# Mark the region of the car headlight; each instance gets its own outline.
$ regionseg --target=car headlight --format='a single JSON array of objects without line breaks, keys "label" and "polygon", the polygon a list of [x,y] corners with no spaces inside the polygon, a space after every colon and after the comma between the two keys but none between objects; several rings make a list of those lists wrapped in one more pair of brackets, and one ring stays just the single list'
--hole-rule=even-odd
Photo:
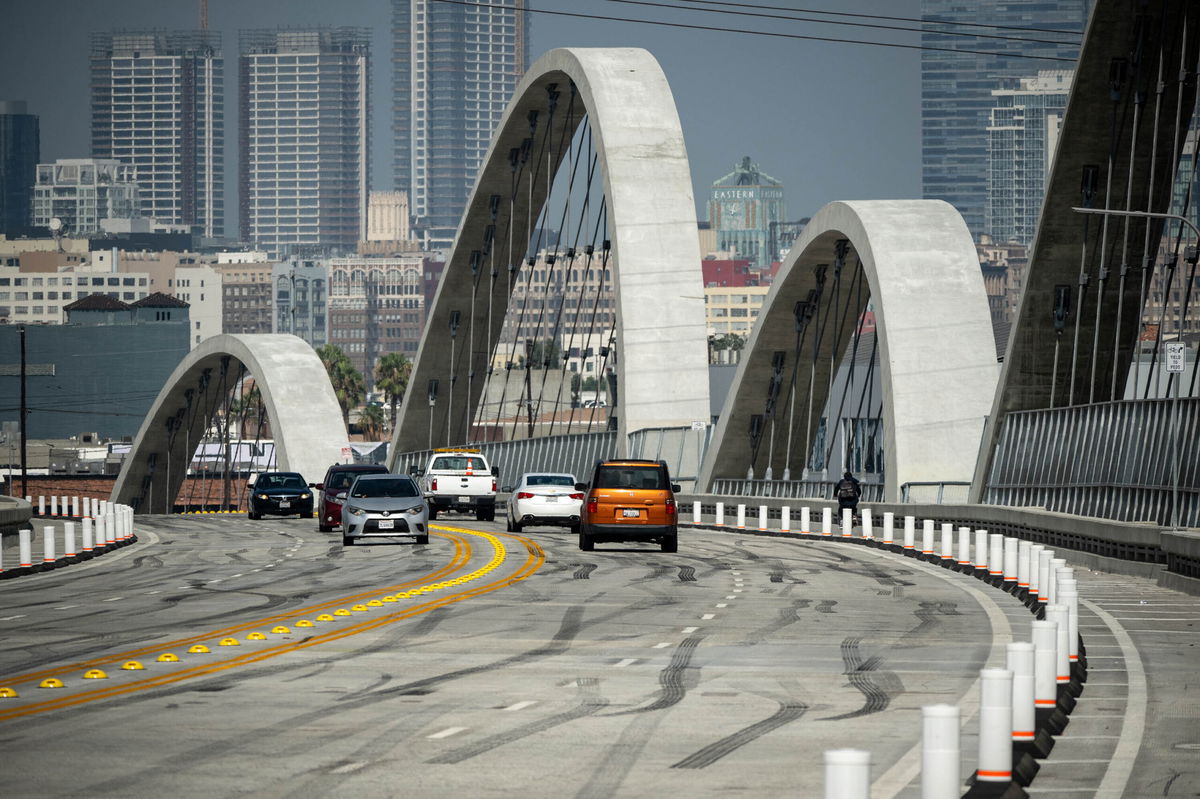
[{"label": "car headlight", "polygon": [[402,512],[409,514],[414,515],[422,514],[425,510],[425,505],[419,505],[406,509]]},{"label": "car headlight", "polygon": [[362,509],[357,507],[347,505],[345,508],[346,512],[352,515],[362,515],[366,512]]},{"label": "car headlight", "polygon": [[265,500],[269,499],[269,495],[264,494],[260,494],[256,497],[261,500]]},{"label": "car headlight", "polygon": [[305,500],[309,499],[311,498],[311,494],[306,492],[300,495],[300,499]]}]

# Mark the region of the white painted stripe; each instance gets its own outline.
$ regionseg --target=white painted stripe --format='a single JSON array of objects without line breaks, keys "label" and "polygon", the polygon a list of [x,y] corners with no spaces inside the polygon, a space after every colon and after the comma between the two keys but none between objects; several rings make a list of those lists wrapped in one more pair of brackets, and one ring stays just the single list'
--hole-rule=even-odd
[{"label": "white painted stripe", "polygon": [[718,603],[714,606],[717,608],[726,608],[728,607],[728,603]]},{"label": "white painted stripe", "polygon": [[[1110,761],[1107,759],[1081,759],[1073,760],[1047,759],[1042,761],[1041,767],[1050,767],[1068,764],[1095,764],[1102,763],[1106,764]],[[1072,719],[1077,717],[1072,713]]]},{"label": "white painted stripe", "polygon": [[365,762],[354,762],[350,763],[347,763],[330,770],[330,774],[347,774],[358,770],[367,765]]},{"label": "white painted stripe", "polygon": [[103,600],[105,602],[110,602],[122,600],[125,597],[119,596],[115,597],[113,597]]},{"label": "white painted stripe", "polygon": [[237,574],[231,575],[229,579],[239,578],[239,577],[243,576],[242,572]]},{"label": "white painted stripe", "polygon": [[671,646],[671,642],[661,642],[656,644],[651,648],[657,649],[661,649],[666,648]]},{"label": "white painted stripe", "polygon": [[738,593],[742,592],[743,589],[739,588],[738,588],[733,589],[733,590],[735,594]]},{"label": "white painted stripe", "polygon": [[614,667],[621,668],[629,666],[634,664],[638,662],[638,659],[634,658],[626,658],[614,664]]},{"label": "white painted stripe", "polygon": [[737,598],[737,596],[735,595],[729,595],[725,597],[725,599],[732,600]]},{"label": "white painted stripe", "polygon": [[532,706],[537,704],[538,700],[525,700],[513,704],[503,709],[506,711],[518,711]]},{"label": "white painted stripe", "polygon": [[162,590],[156,590],[147,592],[146,591],[147,595],[155,595],[162,592],[160,591]]},{"label": "white painted stripe", "polygon": [[692,626],[683,628],[681,632],[684,634],[690,634],[696,632],[698,629],[698,627]]},{"label": "white painted stripe", "polygon": [[53,609],[57,610],[63,610],[70,609],[78,607],[78,605],[68,605],[64,606],[58,606]]},{"label": "white painted stripe", "polygon": [[222,582],[222,579],[218,578],[218,579],[209,580],[207,584],[212,584]]},{"label": "white painted stripe", "polygon": [[703,614],[701,617],[702,620],[710,620],[715,618],[715,614],[714,614],[708,613],[710,614]]},{"label": "white painted stripe", "polygon": [[462,727],[451,727],[426,737],[429,739],[442,739],[447,738],[465,731],[468,728]]},{"label": "white painted stripe", "polygon": [[1099,787],[1095,794],[1096,799],[1120,799],[1124,794],[1144,736],[1146,718],[1147,694],[1146,678],[1140,654],[1126,630],[1109,614],[1093,602],[1081,599],[1082,604],[1108,623],[1121,648],[1129,676],[1129,693],[1118,743]]},{"label": "white painted stripe", "polygon": [[16,615],[12,615],[0,618],[0,621],[6,621],[13,620],[25,617],[26,614],[20,614]]}]

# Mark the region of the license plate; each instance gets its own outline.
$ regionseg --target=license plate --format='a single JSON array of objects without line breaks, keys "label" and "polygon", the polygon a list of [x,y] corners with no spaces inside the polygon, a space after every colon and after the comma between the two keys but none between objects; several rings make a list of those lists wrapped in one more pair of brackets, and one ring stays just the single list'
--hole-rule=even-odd
[{"label": "license plate", "polygon": [[467,504],[471,503],[472,499],[470,496],[458,496],[458,502],[463,504]]},{"label": "license plate", "polygon": [[283,508],[288,507],[290,507],[291,503],[290,501],[286,500],[281,500],[279,503],[279,507]]},{"label": "license plate", "polygon": [[544,497],[544,501],[548,503],[556,503],[560,499],[556,496],[548,496]]},{"label": "license plate", "polygon": [[378,520],[378,529],[394,529],[394,520]]},{"label": "license plate", "polygon": [[636,518],[640,516],[640,511],[637,509],[623,509],[622,513],[624,518]]}]

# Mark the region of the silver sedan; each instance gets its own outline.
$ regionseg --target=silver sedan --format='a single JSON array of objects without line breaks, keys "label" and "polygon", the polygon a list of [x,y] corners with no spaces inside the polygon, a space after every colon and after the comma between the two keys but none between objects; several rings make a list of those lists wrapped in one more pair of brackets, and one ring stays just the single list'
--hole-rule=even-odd
[{"label": "silver sedan", "polygon": [[511,532],[519,532],[524,525],[552,525],[569,527],[572,532],[578,532],[582,502],[585,494],[575,488],[576,479],[571,473],[525,473],[517,486],[511,489],[507,502],[507,529]]},{"label": "silver sedan", "polygon": [[343,545],[347,546],[363,539],[411,539],[418,544],[427,544],[429,539],[428,526],[428,506],[417,483],[409,475],[379,474],[365,474],[357,477],[350,487],[342,510],[342,529]]}]

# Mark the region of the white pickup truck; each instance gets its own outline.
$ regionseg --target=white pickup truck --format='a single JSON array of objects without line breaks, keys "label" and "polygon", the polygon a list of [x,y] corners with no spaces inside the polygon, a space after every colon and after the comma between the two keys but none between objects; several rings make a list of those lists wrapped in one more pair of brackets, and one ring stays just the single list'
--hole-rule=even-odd
[{"label": "white pickup truck", "polygon": [[494,519],[496,502],[498,469],[490,465],[480,450],[458,449],[438,449],[433,452],[426,467],[420,476],[421,486],[429,506],[429,519],[436,519],[439,512],[452,510],[467,513],[473,513],[478,521],[490,521]]}]

